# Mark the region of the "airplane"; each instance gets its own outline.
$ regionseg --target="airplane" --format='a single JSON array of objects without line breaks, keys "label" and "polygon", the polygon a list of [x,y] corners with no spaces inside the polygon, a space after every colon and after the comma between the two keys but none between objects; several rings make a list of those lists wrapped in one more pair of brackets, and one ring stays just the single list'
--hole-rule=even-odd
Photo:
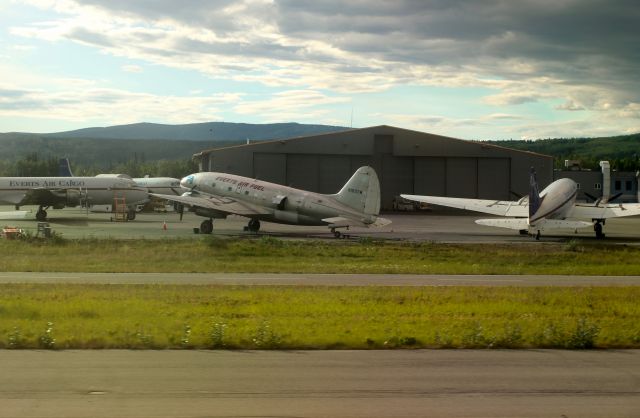
[{"label": "airplane", "polygon": [[[162,177],[151,177],[147,176],[140,178],[132,178],[125,174],[98,174],[102,177],[113,176],[131,179],[134,181],[137,186],[146,188],[151,193],[171,193],[179,195],[189,190],[180,187],[180,180],[176,178]],[[70,163],[68,158],[61,158],[59,161],[59,177],[73,177],[73,174],[71,170]]]},{"label": "airplane", "polygon": [[25,205],[39,205],[36,215],[37,221],[46,221],[48,208],[59,209],[67,207],[113,204],[115,197],[123,197],[128,208],[127,217],[130,221],[135,219],[135,206],[144,203],[149,200],[148,190],[137,186],[131,179],[109,176],[97,177],[0,177],[0,204],[9,204],[15,206],[16,210]]},{"label": "airplane", "polygon": [[491,214],[506,217],[505,219],[477,219],[476,224],[519,230],[523,234],[535,235],[538,241],[542,231],[557,229],[575,229],[589,227],[593,227],[596,238],[601,239],[605,237],[603,229],[606,219],[610,218],[640,215],[640,204],[614,204],[609,202],[615,197],[609,198],[606,202],[601,199],[592,204],[575,203],[578,190],[576,182],[568,178],[562,178],[553,182],[539,193],[535,170],[532,167],[530,175],[530,189],[529,196],[524,197],[517,201],[504,201],[401,194],[405,199],[432,204]]},{"label": "airplane", "polygon": [[180,196],[151,193],[152,196],[176,202],[186,206],[197,215],[209,218],[200,224],[200,233],[211,234],[213,230],[213,219],[227,217],[230,213],[250,218],[246,230],[256,232],[260,230],[260,221],[297,225],[328,226],[336,238],[343,236],[337,229],[352,226],[375,227],[387,225],[392,221],[378,217],[380,206],[380,186],[378,178],[373,168],[366,166],[358,169],[337,194],[321,194],[231,174],[214,172],[203,172],[191,174],[181,180],[181,186],[190,190]]}]

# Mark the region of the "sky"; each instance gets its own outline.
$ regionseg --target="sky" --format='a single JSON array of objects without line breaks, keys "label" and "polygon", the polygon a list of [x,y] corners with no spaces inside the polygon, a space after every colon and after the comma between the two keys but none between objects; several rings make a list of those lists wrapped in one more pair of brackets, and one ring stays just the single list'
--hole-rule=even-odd
[{"label": "sky", "polygon": [[634,0],[235,0],[0,0],[0,132],[55,132],[82,128],[144,122],[175,124],[219,121],[249,123],[291,122],[359,127],[387,125],[465,139],[490,140],[623,135],[640,132],[640,29],[640,5]]}]

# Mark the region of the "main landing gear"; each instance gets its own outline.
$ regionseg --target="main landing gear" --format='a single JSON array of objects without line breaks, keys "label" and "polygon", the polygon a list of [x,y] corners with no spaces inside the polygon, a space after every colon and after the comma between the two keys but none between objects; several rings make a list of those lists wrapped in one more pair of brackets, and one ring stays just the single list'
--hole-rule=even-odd
[{"label": "main landing gear", "polygon": [[45,221],[47,216],[47,211],[42,207],[44,206],[39,206],[39,208],[37,212],[36,213],[36,220],[42,222],[44,222]]},{"label": "main landing gear", "polygon": [[203,221],[200,226],[200,233],[205,234],[211,234],[213,230],[213,219],[210,219]]},{"label": "main landing gear", "polygon": [[593,227],[594,229],[595,235],[597,239],[603,239],[605,238],[605,234],[603,232],[603,226],[606,220],[602,219],[596,219]]},{"label": "main landing gear", "polygon": [[260,230],[260,221],[256,219],[250,219],[248,223],[247,227],[245,227],[245,230],[256,233]]}]

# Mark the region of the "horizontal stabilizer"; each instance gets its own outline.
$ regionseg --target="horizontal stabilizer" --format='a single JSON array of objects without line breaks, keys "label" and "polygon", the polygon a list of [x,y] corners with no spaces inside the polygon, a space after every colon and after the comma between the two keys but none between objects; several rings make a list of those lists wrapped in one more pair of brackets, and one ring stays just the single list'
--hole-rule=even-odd
[{"label": "horizontal stabilizer", "polygon": [[527,230],[529,227],[527,218],[509,218],[505,219],[479,219],[475,221],[476,224],[488,226],[505,228],[519,230]]},{"label": "horizontal stabilizer", "polygon": [[589,227],[593,227],[593,223],[584,221],[573,221],[563,220],[549,219],[545,219],[537,225],[535,225],[535,229],[540,230],[563,229],[577,229]]},{"label": "horizontal stabilizer", "polygon": [[391,221],[385,218],[377,217],[374,222],[366,222],[362,219],[358,219],[350,217],[338,216],[339,217],[325,218],[321,220],[327,223],[329,227],[345,227],[350,226],[373,227],[381,227],[387,225],[391,223]]}]

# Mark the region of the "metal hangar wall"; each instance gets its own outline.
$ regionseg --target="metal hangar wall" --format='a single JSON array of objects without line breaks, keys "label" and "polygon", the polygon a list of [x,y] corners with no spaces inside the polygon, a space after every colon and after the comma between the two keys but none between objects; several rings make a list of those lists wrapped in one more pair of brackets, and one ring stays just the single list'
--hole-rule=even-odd
[{"label": "metal hangar wall", "polygon": [[378,126],[282,140],[268,141],[202,151],[194,156],[202,171],[227,172],[322,193],[337,193],[359,166],[370,165],[375,169],[381,182],[382,209],[391,209],[394,197],[403,193],[459,197],[513,200],[517,195],[526,196],[529,190],[529,171],[531,167],[536,169],[540,186],[544,187],[553,180],[553,157],[506,148],[383,125]]}]

